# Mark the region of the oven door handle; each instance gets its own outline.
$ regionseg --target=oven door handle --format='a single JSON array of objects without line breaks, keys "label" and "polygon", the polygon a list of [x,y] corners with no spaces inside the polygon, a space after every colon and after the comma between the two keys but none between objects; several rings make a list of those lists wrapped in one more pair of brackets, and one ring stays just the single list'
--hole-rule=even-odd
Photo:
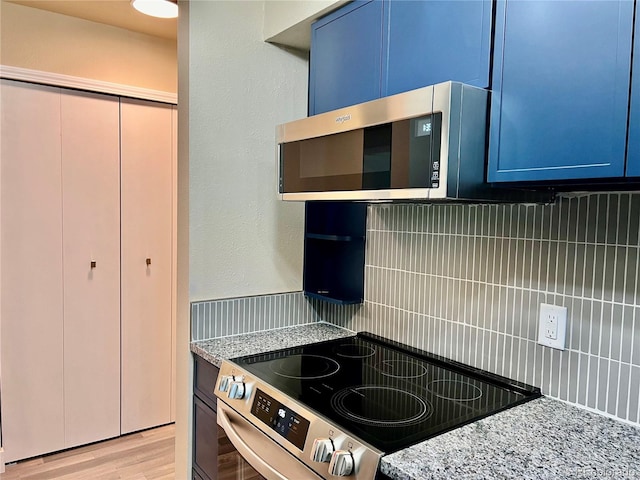
[{"label": "oven door handle", "polygon": [[[259,430],[229,407],[218,398],[217,407],[217,422],[224,430],[228,438],[240,454],[258,472],[270,480],[289,480],[289,478],[308,478],[321,479],[274,441],[268,438]],[[260,456],[243,438],[234,425],[234,422],[246,436],[258,436],[257,441],[266,453],[285,471],[290,472],[290,477],[275,468]]]}]

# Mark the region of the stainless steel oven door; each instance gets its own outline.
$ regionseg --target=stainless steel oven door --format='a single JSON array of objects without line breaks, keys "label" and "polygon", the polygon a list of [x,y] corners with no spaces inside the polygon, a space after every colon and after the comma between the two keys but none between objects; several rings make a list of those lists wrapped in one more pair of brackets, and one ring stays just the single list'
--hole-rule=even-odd
[{"label": "stainless steel oven door", "polygon": [[[320,480],[323,479],[290,454],[283,448],[263,433],[222,401],[218,398],[217,407],[217,423],[224,431],[228,439],[242,457],[262,476],[268,480],[297,480],[301,479]],[[252,476],[248,475],[239,478],[262,478],[259,476]]]}]

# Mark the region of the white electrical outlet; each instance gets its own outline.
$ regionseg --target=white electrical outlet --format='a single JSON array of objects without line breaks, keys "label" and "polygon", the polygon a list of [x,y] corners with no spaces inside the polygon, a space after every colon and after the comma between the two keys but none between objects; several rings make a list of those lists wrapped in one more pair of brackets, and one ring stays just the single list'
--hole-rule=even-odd
[{"label": "white electrical outlet", "polygon": [[567,319],[567,308],[559,306],[542,303],[540,305],[538,343],[542,345],[562,350],[565,350],[566,325]]}]

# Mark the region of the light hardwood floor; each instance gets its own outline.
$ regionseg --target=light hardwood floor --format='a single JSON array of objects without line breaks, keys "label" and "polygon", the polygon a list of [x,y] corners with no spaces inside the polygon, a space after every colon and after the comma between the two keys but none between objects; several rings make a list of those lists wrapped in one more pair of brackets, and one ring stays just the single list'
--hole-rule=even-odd
[{"label": "light hardwood floor", "polygon": [[153,480],[174,480],[174,445],[175,425],[168,425],[162,427],[131,434],[114,439],[42,457],[35,458],[7,466],[5,473],[0,474],[1,480]]}]

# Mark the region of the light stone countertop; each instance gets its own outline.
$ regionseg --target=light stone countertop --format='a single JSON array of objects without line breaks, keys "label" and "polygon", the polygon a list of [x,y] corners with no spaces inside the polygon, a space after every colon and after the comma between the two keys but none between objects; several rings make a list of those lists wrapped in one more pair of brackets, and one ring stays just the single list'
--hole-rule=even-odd
[{"label": "light stone countertop", "polygon": [[191,351],[219,368],[223,360],[248,355],[263,353],[271,351],[355,335],[355,332],[341,328],[325,322],[320,322],[311,324],[246,334],[237,335],[209,340],[191,342]]},{"label": "light stone countertop", "polygon": [[426,479],[575,479],[640,479],[640,428],[635,427],[549,398],[543,397],[512,408],[382,458],[380,470],[393,479],[411,480]]},{"label": "light stone countertop", "polygon": [[[595,479],[607,478],[640,480],[640,428],[635,427],[558,401],[543,397],[512,408],[381,458],[380,471],[396,480],[451,479]],[[195,342],[191,343],[191,351],[219,367],[222,360],[355,335],[354,332],[326,323],[319,323]]]}]

